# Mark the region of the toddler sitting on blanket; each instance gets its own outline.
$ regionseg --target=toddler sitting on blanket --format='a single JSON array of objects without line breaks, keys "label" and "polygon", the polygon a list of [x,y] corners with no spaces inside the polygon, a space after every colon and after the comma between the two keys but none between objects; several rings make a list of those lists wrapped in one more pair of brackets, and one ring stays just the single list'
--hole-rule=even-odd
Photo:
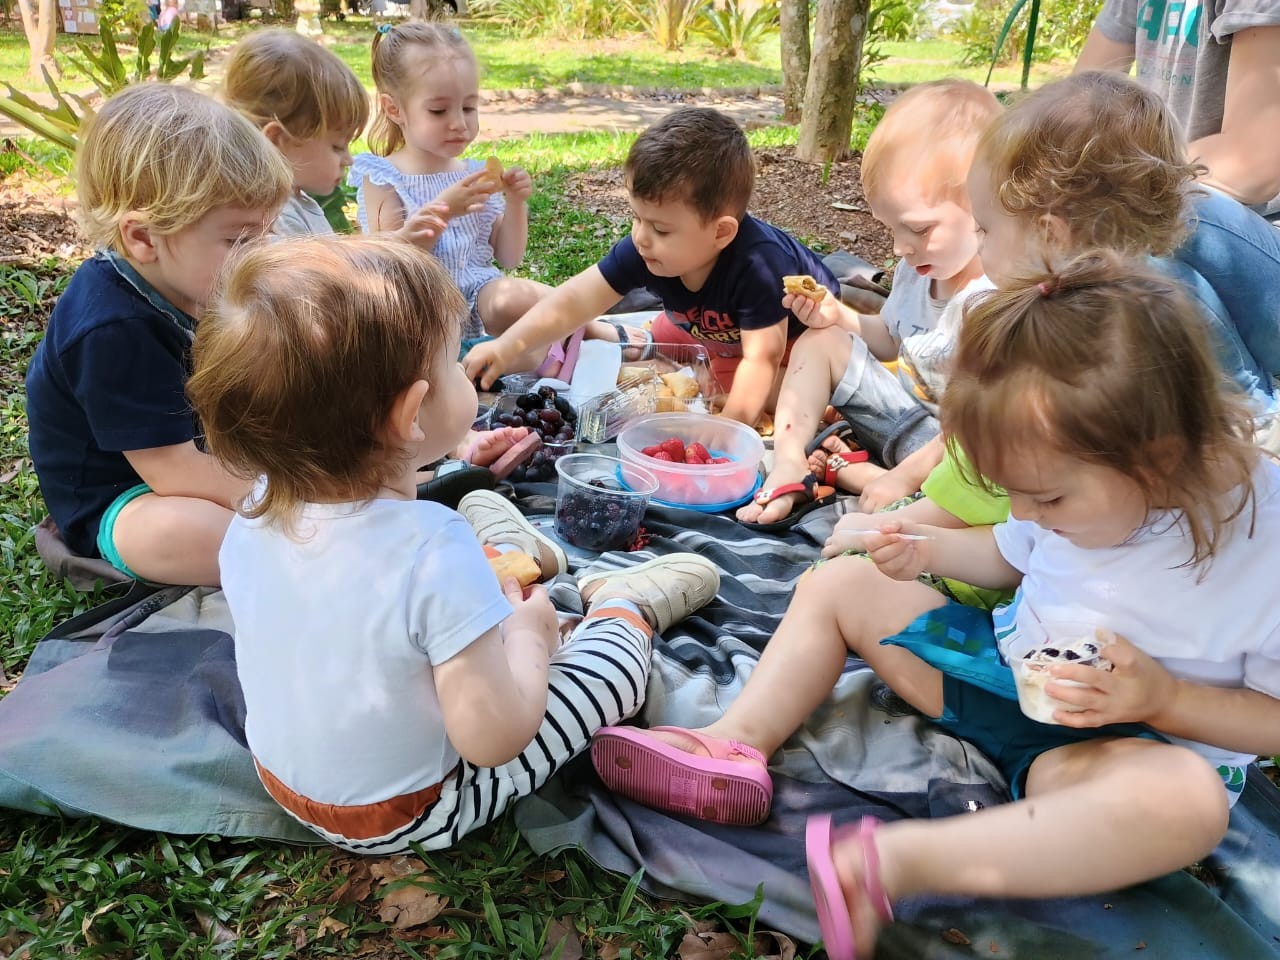
[{"label": "toddler sitting on blanket", "polygon": [[400,239],[314,238],[258,247],[242,256],[225,279],[198,333],[189,394],[204,423],[211,452],[256,487],[230,524],[219,555],[223,587],[235,625],[236,663],[246,705],[246,737],[264,787],[283,808],[332,844],[369,854],[448,847],[535,789],[585,746],[596,727],[631,716],[643,701],[653,635],[713,598],[720,582],[714,564],[690,553],[667,556],[616,574],[587,575],[578,582],[587,615],[566,634],[545,591],[494,571],[519,568],[516,552],[532,558],[542,579],[565,571],[565,554],[496,493],[482,490],[464,497],[458,512],[414,498],[418,469],[458,446],[476,414],[476,391],[456,360],[467,305],[436,259]]}]

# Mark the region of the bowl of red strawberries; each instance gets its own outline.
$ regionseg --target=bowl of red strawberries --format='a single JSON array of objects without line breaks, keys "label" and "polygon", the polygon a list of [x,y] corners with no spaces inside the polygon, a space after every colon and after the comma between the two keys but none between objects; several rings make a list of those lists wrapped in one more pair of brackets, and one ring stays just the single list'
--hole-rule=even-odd
[{"label": "bowl of red strawberries", "polygon": [[759,484],[759,466],[764,453],[764,444],[753,429],[737,421],[712,415],[691,413],[662,413],[641,417],[629,423],[616,438],[621,460],[646,468],[657,478],[659,487],[651,496],[651,502],[710,511],[723,510],[746,502]]}]

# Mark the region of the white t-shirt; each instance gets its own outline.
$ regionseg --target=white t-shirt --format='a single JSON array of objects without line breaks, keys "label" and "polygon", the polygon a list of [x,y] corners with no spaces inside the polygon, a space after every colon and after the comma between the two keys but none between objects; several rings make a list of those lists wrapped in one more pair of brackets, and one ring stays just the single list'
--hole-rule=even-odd
[{"label": "white t-shirt", "polygon": [[[1280,565],[1280,467],[1266,459],[1255,473],[1256,516],[1247,511],[1235,522],[1232,536],[1219,550],[1207,569],[1181,566],[1189,557],[1190,543],[1171,514],[1158,515],[1127,544],[1107,549],[1082,549],[1034,523],[1012,519],[994,528],[996,544],[1006,560],[1025,575],[1012,602],[992,612],[1000,649],[1008,654],[1044,642],[1038,623],[1055,620],[1082,621],[1107,628],[1159,661],[1173,676],[1212,686],[1247,688],[1280,697],[1280,606],[1275,597],[1275,574]],[[1213,765],[1242,766],[1256,758],[1192,741],[1179,740],[1203,756]]]},{"label": "white t-shirt", "polygon": [[918,274],[904,259],[899,261],[894,273],[891,292],[883,307],[880,315],[890,334],[900,346],[898,376],[905,389],[935,415],[948,377],[966,301],[975,294],[995,287],[984,275],[974,279],[949,299],[938,299],[931,295],[931,280]]},{"label": "white t-shirt", "polygon": [[277,239],[300,236],[327,236],[335,233],[319,203],[309,195],[294,191],[280,211],[271,228],[272,236]]},{"label": "white t-shirt", "polygon": [[293,791],[318,802],[345,805],[374,803],[438,784],[460,759],[444,730],[432,667],[447,661],[512,613],[473,531],[458,514],[436,503],[379,499],[363,505],[307,505],[293,538],[259,520],[234,517],[219,554],[224,589],[234,622],[237,668],[247,707],[246,734],[249,748],[259,763]]}]

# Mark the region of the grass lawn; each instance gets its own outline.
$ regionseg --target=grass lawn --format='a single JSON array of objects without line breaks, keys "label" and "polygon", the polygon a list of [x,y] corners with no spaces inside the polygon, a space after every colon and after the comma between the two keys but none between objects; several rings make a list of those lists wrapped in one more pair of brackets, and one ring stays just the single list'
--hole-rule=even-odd
[{"label": "grass lawn", "polygon": [[[482,85],[489,89],[544,88],[574,82],[686,90],[766,85],[781,83],[777,36],[763,42],[754,59],[731,59],[718,56],[705,41],[695,38],[681,51],[667,52],[641,35],[605,40],[572,41],[513,37],[499,24],[476,20],[461,25],[484,69]],[[893,87],[957,74],[981,82],[986,77],[986,67],[959,67],[960,45],[946,40],[882,44],[888,59],[874,69],[873,83]],[[365,85],[372,88],[369,60],[372,25],[368,19],[353,18],[343,22],[327,21],[324,26],[334,52],[349,64]],[[20,29],[0,30],[0,78],[27,92],[44,90],[43,82],[26,77],[27,47]],[[208,44],[215,48],[229,46],[256,24],[234,23],[223,26],[216,34],[200,34],[189,28],[180,39],[180,50],[187,52]],[[1031,75],[1035,86],[1069,72],[1069,64],[1035,64]],[[86,77],[64,57],[61,63],[73,91],[90,87]],[[996,69],[992,83],[1016,87],[1021,76],[1017,65]],[[74,36],[58,34],[58,49],[74,51],[78,42]]]},{"label": "grass lawn", "polygon": [[[667,957],[697,921],[747,935],[755,916],[755,905],[702,907],[657,903],[637,894],[634,880],[603,873],[578,854],[541,859],[524,846],[508,818],[475,834],[455,850],[425,858],[424,890],[447,898],[447,908],[429,926],[397,931],[381,918],[382,900],[405,882],[338,889],[366,867],[326,848],[299,848],[268,842],[163,836],[87,820],[63,820],[0,810],[0,956],[44,958],[59,956],[150,958],[372,956],[376,957],[576,957],[578,940],[587,957]],[[0,592],[0,664],[12,681],[45,631],[98,599],[78,596],[49,578],[37,558],[29,529],[45,512],[27,455],[23,373],[42,334],[50,295],[64,287],[75,265],[54,260],[30,270],[0,265]],[[530,255],[523,273],[556,284],[599,258],[616,238],[614,227],[566,201],[566,179],[578,168],[620,162],[631,142],[630,135],[581,134],[537,137],[497,145],[498,155],[526,164],[540,184],[531,209]],[[758,130],[749,134],[754,147],[794,141],[793,130]],[[566,948],[558,955],[554,946],[568,936]]]}]

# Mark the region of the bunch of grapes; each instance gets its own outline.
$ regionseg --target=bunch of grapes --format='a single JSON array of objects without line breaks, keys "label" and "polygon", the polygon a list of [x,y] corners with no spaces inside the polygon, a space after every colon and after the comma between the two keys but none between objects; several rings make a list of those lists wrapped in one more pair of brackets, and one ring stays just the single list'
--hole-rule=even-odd
[{"label": "bunch of grapes", "polygon": [[559,397],[554,389],[545,385],[536,391],[516,397],[514,410],[495,415],[493,423],[498,426],[528,427],[542,439],[542,445],[536,448],[528,462],[515,468],[508,478],[514,483],[551,481],[555,479],[554,461],[560,456],[572,450],[577,422],[577,415],[571,404]]}]

